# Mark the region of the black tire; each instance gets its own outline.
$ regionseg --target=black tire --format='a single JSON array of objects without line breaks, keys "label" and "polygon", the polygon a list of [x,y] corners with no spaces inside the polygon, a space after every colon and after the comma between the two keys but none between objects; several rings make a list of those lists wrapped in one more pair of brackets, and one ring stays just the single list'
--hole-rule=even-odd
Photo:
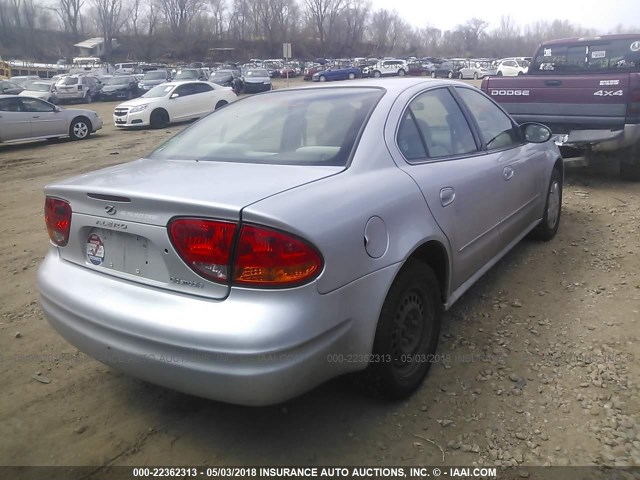
[{"label": "black tire", "polygon": [[152,129],[158,129],[165,128],[169,123],[169,117],[166,111],[162,109],[156,109],[151,113],[150,120],[150,125]]},{"label": "black tire", "polygon": [[326,82],[327,80],[326,76],[322,75],[319,77],[319,81],[322,82]]},{"label": "black tire", "polygon": [[501,71],[498,71],[497,74],[497,76],[503,76],[503,75]]},{"label": "black tire", "polygon": [[[431,365],[431,361],[437,347],[442,311],[442,307],[439,284],[435,275],[431,268],[422,262],[410,260],[402,269],[394,281],[384,302],[378,322],[372,352],[375,358],[381,358],[382,362],[372,362],[362,374],[363,384],[371,393],[391,399],[403,399],[412,394],[422,383]],[[407,357],[411,358],[415,361],[407,361]]]},{"label": "black tire", "polygon": [[519,71],[517,74],[517,76],[522,76],[524,73],[525,72]]},{"label": "black tire", "polygon": [[355,79],[355,74],[352,72],[348,74],[348,78],[351,80]]},{"label": "black tire", "polygon": [[447,75],[448,78],[451,79],[453,78],[453,72],[451,71],[449,71]]},{"label": "black tire", "polygon": [[74,140],[83,140],[88,139],[90,135],[92,130],[92,126],[90,121],[84,117],[78,117],[73,120],[70,126],[69,131],[69,136]]},{"label": "black tire", "polygon": [[405,71],[404,69],[400,69],[398,72],[398,76],[403,76],[405,75]]},{"label": "black tire", "polygon": [[381,72],[376,70],[376,71],[373,72],[373,77],[376,78],[380,78],[381,76]]},{"label": "black tire", "polygon": [[228,104],[228,102],[224,100],[221,100],[216,104],[215,109],[216,110],[223,107]]},{"label": "black tire", "polygon": [[535,239],[545,241],[551,240],[556,234],[559,227],[562,209],[562,173],[555,167],[550,179],[545,202],[544,214],[541,222],[535,227],[530,236]]}]

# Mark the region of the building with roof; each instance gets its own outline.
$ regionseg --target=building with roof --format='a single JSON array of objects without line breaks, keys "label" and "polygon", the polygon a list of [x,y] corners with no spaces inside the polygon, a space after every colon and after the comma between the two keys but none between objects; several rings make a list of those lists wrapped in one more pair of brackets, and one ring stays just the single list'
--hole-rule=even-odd
[{"label": "building with roof", "polygon": [[[105,40],[103,37],[95,37],[83,41],[78,43],[73,46],[78,49],[77,53],[79,57],[102,57],[106,53],[106,49]],[[116,39],[112,39],[112,50],[118,46]]]}]

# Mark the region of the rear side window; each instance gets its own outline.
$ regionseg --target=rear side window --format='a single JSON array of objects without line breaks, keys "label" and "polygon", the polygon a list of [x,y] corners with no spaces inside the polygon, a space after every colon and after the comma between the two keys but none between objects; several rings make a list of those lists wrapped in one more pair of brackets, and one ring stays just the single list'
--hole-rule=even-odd
[{"label": "rear side window", "polygon": [[0,111],[9,112],[21,112],[20,101],[16,98],[5,98],[0,100]]},{"label": "rear side window", "polygon": [[78,83],[78,78],[76,77],[64,77],[58,81],[58,84],[63,85],[77,85]]},{"label": "rear side window", "polygon": [[582,42],[578,44],[558,44],[542,46],[537,53],[529,71],[537,73],[585,73],[591,71],[640,71],[640,36],[636,39],[627,39],[595,40],[591,42]]}]

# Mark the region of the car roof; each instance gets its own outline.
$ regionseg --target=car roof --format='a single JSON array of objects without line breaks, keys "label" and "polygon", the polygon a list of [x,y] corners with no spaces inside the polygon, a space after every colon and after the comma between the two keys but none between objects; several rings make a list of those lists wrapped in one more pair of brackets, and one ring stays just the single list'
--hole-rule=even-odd
[{"label": "car roof", "polygon": [[338,88],[375,87],[383,88],[391,95],[398,95],[409,88],[422,84],[426,86],[454,86],[467,85],[458,81],[445,79],[436,79],[421,77],[410,78],[406,77],[394,78],[374,78],[354,80],[349,82],[348,84],[324,83],[300,86],[299,87],[283,88],[278,89],[277,91],[283,91],[302,90],[306,88]]}]

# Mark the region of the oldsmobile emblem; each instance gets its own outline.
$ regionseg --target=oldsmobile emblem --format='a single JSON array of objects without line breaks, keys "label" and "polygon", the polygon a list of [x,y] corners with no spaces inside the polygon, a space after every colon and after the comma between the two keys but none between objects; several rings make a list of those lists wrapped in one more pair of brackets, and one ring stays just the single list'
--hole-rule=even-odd
[{"label": "oldsmobile emblem", "polygon": [[115,215],[117,212],[117,210],[115,206],[111,205],[106,205],[105,208],[105,210],[108,215]]}]

